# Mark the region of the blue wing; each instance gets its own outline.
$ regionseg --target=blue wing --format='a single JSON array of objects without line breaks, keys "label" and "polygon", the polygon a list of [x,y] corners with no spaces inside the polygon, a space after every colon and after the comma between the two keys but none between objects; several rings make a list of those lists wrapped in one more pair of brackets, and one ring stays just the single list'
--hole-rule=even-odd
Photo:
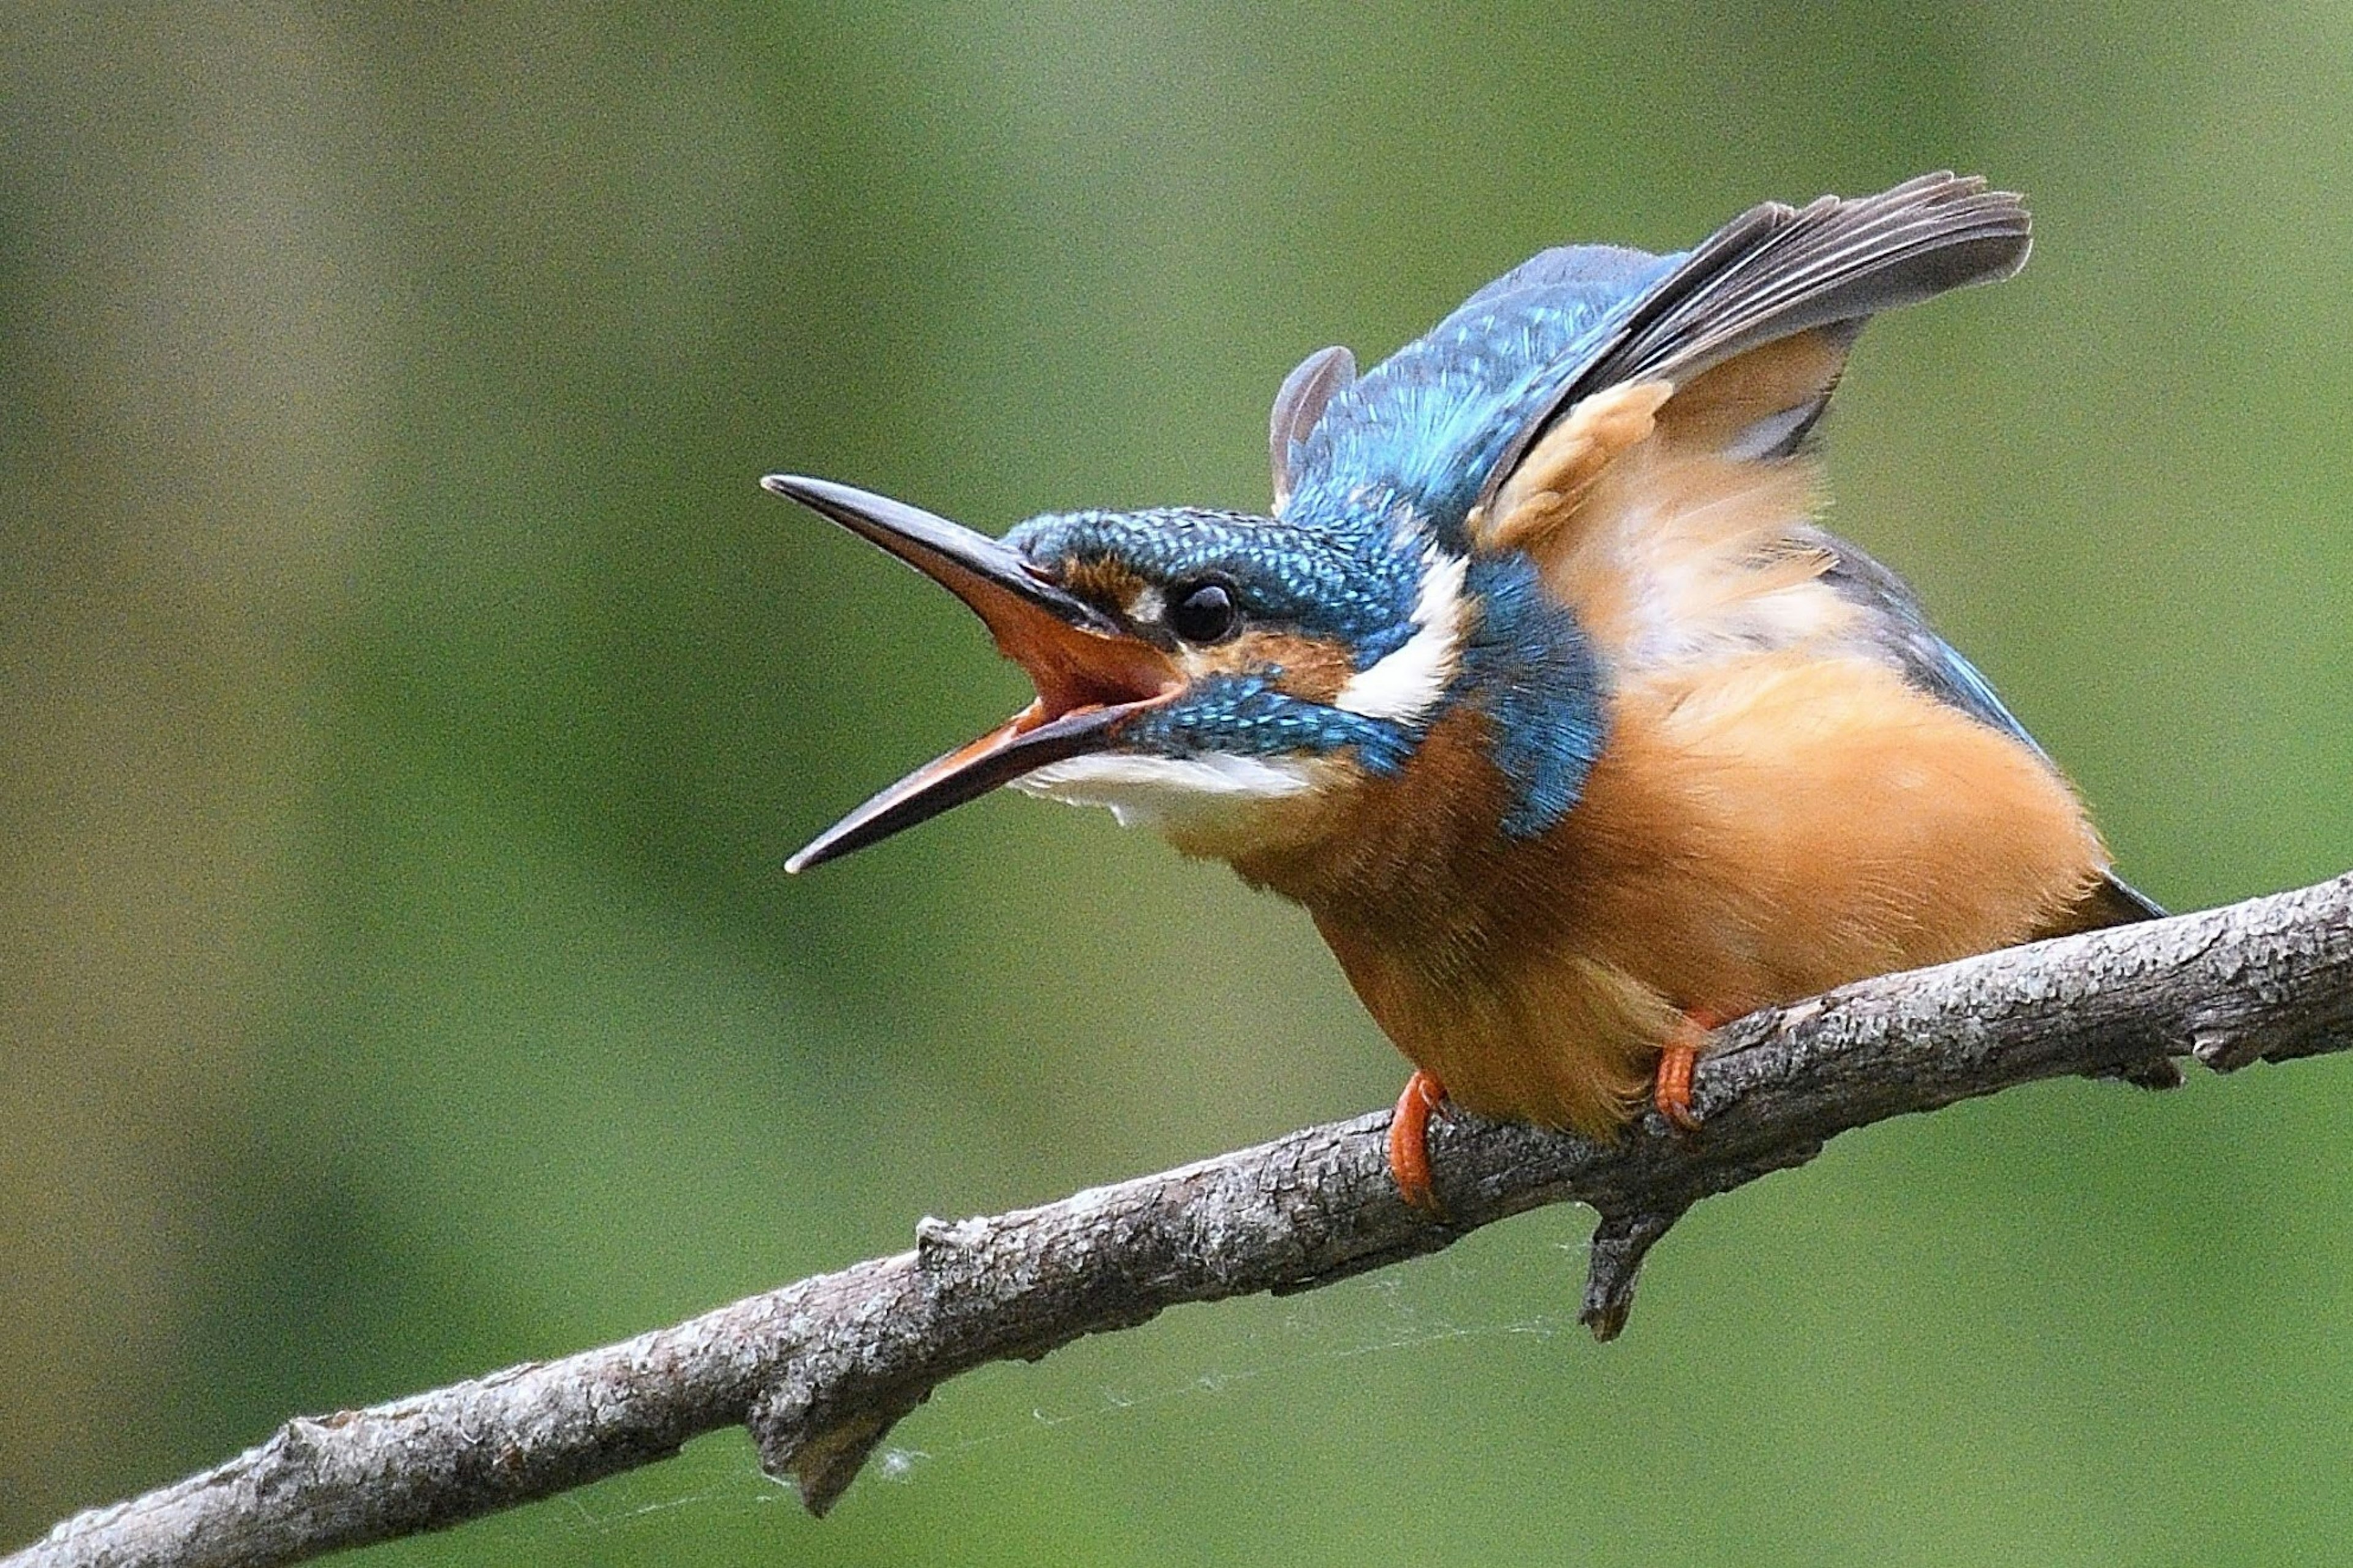
[{"label": "blue wing", "polygon": [[1457,527],[1511,441],[1539,410],[1554,384],[1592,360],[1641,299],[1683,258],[1605,245],[1548,249],[1482,288],[1430,332],[1332,395],[1314,426],[1293,445],[1288,518],[1363,516],[1404,501],[1443,531]]},{"label": "blue wing", "polygon": [[[2056,763],[2000,698],[1983,674],[1930,627],[1916,595],[1902,578],[1859,548],[1830,533],[1811,531],[1810,541],[1822,548],[1833,563],[1820,579],[1866,614],[1871,647],[1915,688],[2016,739],[2056,771]],[[2085,928],[2163,917],[2162,908],[2110,870],[2079,913]]]},{"label": "blue wing", "polygon": [[1430,333],[1331,396],[1293,450],[1285,518],[1339,526],[1384,515],[1401,501],[1446,538],[1558,416],[1587,395],[1622,381],[1683,378],[1786,335],[1842,324],[1970,282],[2008,275],[2025,260],[2029,218],[2015,195],[1986,192],[1981,181],[1940,173],[1860,199],[1824,197],[1801,209],[1765,203],[1688,252],[1662,256],[1616,247],[1581,246],[1546,251],[1481,289]]},{"label": "blue wing", "polygon": [[2050,763],[2048,753],[2000,699],[1988,680],[1968,660],[1931,629],[1915,593],[1901,577],[1852,543],[1824,531],[1810,531],[1809,542],[1818,543],[1833,562],[1821,579],[1868,615],[1873,648],[1918,689],[2016,739]]}]

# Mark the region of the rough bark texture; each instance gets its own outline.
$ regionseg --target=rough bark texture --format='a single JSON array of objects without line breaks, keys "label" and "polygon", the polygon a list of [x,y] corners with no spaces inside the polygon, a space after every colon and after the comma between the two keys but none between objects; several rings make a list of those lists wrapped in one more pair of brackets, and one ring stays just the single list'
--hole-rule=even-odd
[{"label": "rough bark texture", "polygon": [[1306,1130],[1239,1152],[1000,1216],[919,1223],[915,1249],[796,1283],[613,1346],[519,1367],[392,1404],[290,1422],[266,1442],[216,1468],[134,1500],[73,1517],[0,1566],[269,1564],[452,1524],[669,1456],[691,1436],[733,1423],[748,1425],[770,1475],[795,1479],[809,1509],[823,1513],[886,1432],[945,1379],[988,1361],[1038,1357],[1084,1334],[1140,1324],[1173,1304],[1311,1288],[1441,1248],[1476,1226],[1540,1205],[1576,1198],[1599,1211],[1583,1317],[1605,1339],[1623,1326],[1642,1256],[1695,1201],[1810,1159],[1840,1131],[2039,1079],[2077,1074],[2165,1082],[2174,1056],[2224,1070],[2353,1046],[2353,876],[2231,908],[2049,942],[1864,984],[1728,1026],[1695,1085],[1703,1131],[1670,1138],[1654,1117],[1613,1146],[1467,1119],[1440,1123],[1431,1142],[1442,1223],[1398,1202],[1385,1168],[1386,1112]]}]

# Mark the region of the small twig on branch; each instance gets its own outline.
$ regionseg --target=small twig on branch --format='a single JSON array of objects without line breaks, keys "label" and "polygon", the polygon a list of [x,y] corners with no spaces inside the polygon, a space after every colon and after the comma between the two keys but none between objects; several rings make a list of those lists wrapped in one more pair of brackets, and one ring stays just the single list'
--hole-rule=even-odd
[{"label": "small twig on branch", "polygon": [[787,1286],[614,1346],[515,1368],[392,1404],[287,1423],[269,1440],[219,1467],[139,1498],[69,1519],[0,1568],[287,1563],[333,1550],[450,1525],[672,1455],[689,1438],[733,1423],[749,1426],[769,1475],[793,1478],[813,1512],[830,1507],[887,1431],[947,1378],[993,1360],[1037,1357],[1086,1334],[1136,1325],[1177,1303],[1310,1289],[1445,1247],[1473,1227],[1570,1198],[1599,1211],[1582,1318],[1605,1340],[1623,1326],[1642,1256],[1695,1201],[1810,1159],[1838,1131],[2039,1079],[2074,1074],[2165,1082],[2174,1056],[2221,1069],[2353,1047],[2353,874],[2313,888],[2158,922],[2092,933],[1869,982],[1732,1024],[1697,1077],[1698,1135],[1671,1139],[1654,1117],[1611,1147],[1516,1126],[1456,1120],[1436,1128],[1432,1160],[1447,1219],[1434,1222],[1399,1203],[1385,1167],[1386,1113],[1305,1130],[1255,1148],[994,1218],[920,1222],[915,1249]]}]

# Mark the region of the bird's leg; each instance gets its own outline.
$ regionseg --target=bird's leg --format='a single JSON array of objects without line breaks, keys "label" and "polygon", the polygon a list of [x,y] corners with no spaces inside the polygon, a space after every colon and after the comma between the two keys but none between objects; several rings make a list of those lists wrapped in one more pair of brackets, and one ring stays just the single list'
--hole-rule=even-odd
[{"label": "bird's leg", "polygon": [[1707,1045],[1708,1036],[1725,1020],[1706,1009],[1686,1009],[1676,1031],[1662,1049],[1656,1070],[1653,1099],[1655,1107],[1673,1130],[1686,1133],[1695,1132],[1702,1123],[1691,1106],[1693,1073],[1697,1058]]},{"label": "bird's leg", "polygon": [[1430,1073],[1418,1068],[1409,1079],[1397,1103],[1388,1136],[1388,1164],[1401,1197],[1409,1205],[1432,1213],[1440,1212],[1432,1190],[1427,1140],[1429,1119],[1447,1097],[1443,1085]]}]

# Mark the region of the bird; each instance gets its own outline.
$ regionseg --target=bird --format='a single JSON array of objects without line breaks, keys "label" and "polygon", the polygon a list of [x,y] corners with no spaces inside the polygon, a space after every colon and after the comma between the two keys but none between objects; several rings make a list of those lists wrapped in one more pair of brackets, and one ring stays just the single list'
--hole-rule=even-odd
[{"label": "bird", "polygon": [[993,538],[910,504],[829,479],[772,473],[761,483],[883,548],[961,598],[1035,685],[1035,700],[1002,725],[875,795],[786,862],[797,872],[876,842],[998,786],[1111,812],[1303,907],[1373,1019],[1413,1066],[1388,1130],[1388,1163],[1405,1203],[1439,1213],[1429,1122],[1444,1107],[1612,1140],[1652,1110],[1658,1136],[1699,1137],[1694,1068],[1727,1021],[1863,978],[2164,913],[2120,876],[2079,795],[1975,667],[1932,629],[1917,595],[1899,575],[1824,526],[1818,428],[1863,323],[1875,313],[2019,271],[2032,240],[2022,198],[1942,172],[1868,196],[1758,205],[1682,253],[1587,244],[1546,249],[1479,289],[1430,331],[1362,374],[1344,346],[1314,353],[1281,384],[1270,419],[1272,505],[1264,514],[1193,506],[1047,512]]}]

